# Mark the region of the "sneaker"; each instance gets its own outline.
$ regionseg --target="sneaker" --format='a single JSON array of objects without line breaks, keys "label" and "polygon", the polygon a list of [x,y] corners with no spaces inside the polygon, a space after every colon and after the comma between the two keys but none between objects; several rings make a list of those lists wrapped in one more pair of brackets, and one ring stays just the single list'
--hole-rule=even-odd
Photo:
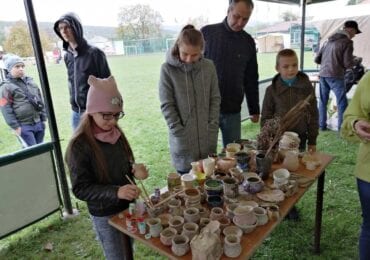
[{"label": "sneaker", "polygon": [[288,213],[286,217],[284,218],[288,220],[298,221],[299,219],[300,218],[298,209],[294,206]]}]

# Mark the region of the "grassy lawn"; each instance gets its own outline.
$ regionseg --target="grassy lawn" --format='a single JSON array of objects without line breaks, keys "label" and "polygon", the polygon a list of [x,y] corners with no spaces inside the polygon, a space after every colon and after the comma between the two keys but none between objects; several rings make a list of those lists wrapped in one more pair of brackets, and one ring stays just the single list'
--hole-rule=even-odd
[{"label": "grassy lawn", "polygon": [[[265,241],[255,254],[253,259],[358,259],[357,240],[361,219],[361,215],[355,183],[355,179],[352,174],[357,146],[345,142],[339,138],[336,132],[321,132],[318,141],[318,150],[334,155],[336,159],[327,169],[325,188],[321,245],[323,250],[321,256],[312,255],[313,232],[315,212],[316,190],[315,184],[297,204],[301,214],[301,220],[297,222],[284,221]],[[136,161],[144,162],[149,166],[151,175],[144,183],[149,191],[165,185],[165,176],[173,170],[170,161],[167,142],[167,127],[159,109],[158,82],[160,66],[164,59],[164,53],[143,56],[121,57],[110,57],[109,63],[124,98],[125,116],[120,123],[135,153]],[[73,205],[79,204],[80,216],[69,221],[62,221],[59,214],[55,214],[36,224],[0,241],[0,259],[103,259],[101,250],[95,238],[85,204],[73,198]],[[65,66],[52,64],[47,67],[62,148],[64,150],[71,135],[70,114]],[[0,117],[0,155],[18,150],[21,146]],[[260,79],[268,78],[275,74],[274,68],[275,54],[259,54]],[[165,259],[139,243],[135,243],[135,259]],[[242,138],[254,138],[259,130],[258,125],[243,121]],[[306,68],[314,68],[311,52],[306,52]],[[38,78],[36,68],[31,65],[27,67],[29,75]],[[49,242],[53,244],[52,252],[43,251],[43,245]],[[48,133],[46,139],[51,140]]]}]

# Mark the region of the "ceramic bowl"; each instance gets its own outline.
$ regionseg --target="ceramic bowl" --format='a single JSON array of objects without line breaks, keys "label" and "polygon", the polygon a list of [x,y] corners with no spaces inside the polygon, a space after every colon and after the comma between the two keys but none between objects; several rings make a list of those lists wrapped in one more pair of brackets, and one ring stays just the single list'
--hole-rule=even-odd
[{"label": "ceramic bowl", "polygon": [[253,232],[255,228],[256,228],[258,223],[256,218],[256,220],[255,223],[251,224],[240,224],[236,221],[234,220],[237,217],[233,217],[235,218],[233,219],[234,224],[242,230],[244,234],[247,234]]},{"label": "ceramic bowl", "polygon": [[205,181],[204,185],[204,189],[207,191],[213,191],[211,190],[216,191],[223,190],[223,182],[220,180],[213,179],[209,179]]},{"label": "ceramic bowl", "polygon": [[212,195],[207,197],[207,201],[208,205],[212,208],[217,207],[221,207],[222,209],[224,201],[222,196],[214,195]]},{"label": "ceramic bowl", "polygon": [[290,172],[287,169],[281,168],[276,170],[272,173],[273,175],[274,183],[281,185],[288,183],[288,180],[290,176]]}]

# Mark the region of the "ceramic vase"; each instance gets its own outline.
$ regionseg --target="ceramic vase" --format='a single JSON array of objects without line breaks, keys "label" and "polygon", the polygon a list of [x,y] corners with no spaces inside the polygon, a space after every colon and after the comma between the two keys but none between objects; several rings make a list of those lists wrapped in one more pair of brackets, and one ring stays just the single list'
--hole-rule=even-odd
[{"label": "ceramic vase", "polygon": [[235,235],[227,235],[226,237],[225,235],[224,246],[224,253],[227,257],[234,258],[238,257],[241,253],[241,250],[240,237],[239,237]]}]

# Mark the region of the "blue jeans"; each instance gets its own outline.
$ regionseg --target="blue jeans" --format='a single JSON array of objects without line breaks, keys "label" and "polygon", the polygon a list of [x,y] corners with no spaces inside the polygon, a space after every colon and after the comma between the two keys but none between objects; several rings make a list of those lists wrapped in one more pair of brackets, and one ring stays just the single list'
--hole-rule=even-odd
[{"label": "blue jeans", "polygon": [[45,123],[41,121],[40,122],[33,124],[21,125],[21,137],[29,147],[30,146],[37,144],[42,143],[44,138],[45,132]]},{"label": "blue jeans", "polygon": [[81,117],[82,113],[77,112],[73,111],[72,112],[72,127],[73,131],[75,131],[79,124]]},{"label": "blue jeans", "polygon": [[126,256],[125,251],[126,246],[132,246],[129,237],[123,233],[116,229],[107,222],[111,216],[98,217],[90,215],[94,226],[94,229],[101,244],[103,249],[104,255],[107,260],[131,260]]},{"label": "blue jeans", "polygon": [[362,210],[362,214],[363,222],[361,227],[361,231],[359,239],[359,251],[360,259],[362,260],[366,260],[370,259],[370,183],[357,179],[357,183],[360,200]]},{"label": "blue jeans", "polygon": [[239,140],[241,137],[241,114],[239,113],[220,113],[219,120],[219,126],[221,130],[223,145],[225,148],[227,144]]},{"label": "blue jeans", "polygon": [[338,131],[340,130],[343,119],[343,114],[348,104],[347,101],[346,92],[344,83],[344,79],[340,79],[331,77],[320,77],[320,91],[319,114],[319,123],[320,129],[327,129],[327,107],[330,91],[331,90],[333,91],[336,97],[338,112]]}]

